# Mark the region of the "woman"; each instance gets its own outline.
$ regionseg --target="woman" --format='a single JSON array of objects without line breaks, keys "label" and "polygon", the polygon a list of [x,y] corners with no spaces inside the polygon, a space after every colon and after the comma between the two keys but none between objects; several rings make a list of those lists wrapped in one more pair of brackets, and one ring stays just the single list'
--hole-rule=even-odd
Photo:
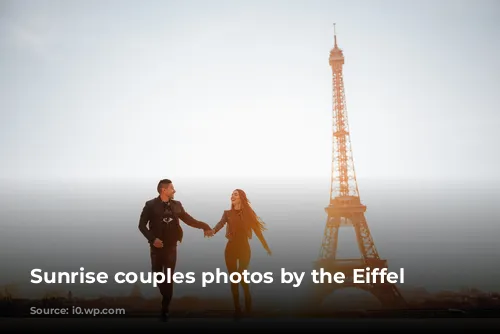
[{"label": "woman", "polygon": [[[245,192],[240,189],[235,189],[231,196],[231,210],[225,210],[219,223],[213,229],[215,235],[219,231],[227,224],[226,233],[226,237],[228,240],[225,250],[225,261],[229,274],[236,272],[241,273],[248,268],[251,257],[251,250],[249,241],[252,237],[252,231],[254,232],[269,255],[272,254],[270,249],[263,235],[263,230],[265,230],[264,224],[256,214],[252,208]],[[239,284],[231,283],[231,289],[235,310],[235,316],[237,317],[241,314],[241,310],[239,300]],[[243,288],[245,300],[245,307],[247,312],[251,312],[252,302],[248,283],[240,282]]]}]

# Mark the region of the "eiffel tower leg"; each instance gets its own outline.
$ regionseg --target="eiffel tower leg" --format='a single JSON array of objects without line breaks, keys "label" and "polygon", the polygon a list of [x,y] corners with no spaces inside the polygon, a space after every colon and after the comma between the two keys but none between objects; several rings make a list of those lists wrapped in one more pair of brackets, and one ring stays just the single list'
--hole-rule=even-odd
[{"label": "eiffel tower leg", "polygon": [[383,308],[389,309],[404,308],[408,305],[407,304],[396,285],[389,283],[382,283],[376,284],[371,285],[370,291],[380,302]]},{"label": "eiffel tower leg", "polygon": [[[311,283],[310,289],[306,298],[302,304],[302,311],[306,313],[313,312],[320,310],[324,300],[338,289],[338,284],[332,283],[331,284],[327,283],[320,284],[318,283]],[[324,261],[318,261],[315,265],[313,269],[319,271],[322,267],[326,271],[330,271],[327,268],[328,263]]]},{"label": "eiffel tower leg", "polygon": [[352,216],[352,223],[354,227],[359,248],[361,256],[365,259],[379,259],[379,255],[369,229],[364,213],[354,213]]},{"label": "eiffel tower leg", "polygon": [[[380,258],[374,242],[363,211],[352,215],[352,223],[354,227],[360,252],[365,262],[367,267],[376,268],[387,268],[387,264],[385,260],[381,260]],[[370,285],[369,291],[380,301],[381,305],[385,308],[402,307],[406,306],[406,303],[398,288],[394,284],[388,283],[380,283],[376,284]]]},{"label": "eiffel tower leg", "polygon": [[[325,228],[323,241],[319,255],[320,259],[329,259],[326,261],[321,261],[317,262],[314,268],[319,271],[322,268],[335,260],[337,254],[339,230],[341,223],[341,217],[338,215],[328,215]],[[334,292],[338,288],[333,284],[313,284],[308,298],[304,305],[304,309],[307,311],[313,311],[319,308],[326,297]]]},{"label": "eiffel tower leg", "polygon": [[328,215],[327,221],[324,235],[325,235],[322,247],[320,253],[320,258],[326,258],[335,260],[338,247],[338,242],[339,230],[341,221],[341,217],[337,216],[332,216]]}]

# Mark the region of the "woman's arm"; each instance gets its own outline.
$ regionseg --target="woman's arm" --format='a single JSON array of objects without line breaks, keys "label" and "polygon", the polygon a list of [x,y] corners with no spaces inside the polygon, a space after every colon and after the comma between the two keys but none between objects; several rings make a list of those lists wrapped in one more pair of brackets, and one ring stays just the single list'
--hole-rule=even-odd
[{"label": "woman's arm", "polygon": [[224,211],[222,216],[219,222],[215,225],[213,229],[215,235],[215,233],[216,233],[224,227],[227,222],[227,218],[226,211]]},{"label": "woman's arm", "polygon": [[255,233],[255,234],[260,241],[263,247],[270,256],[272,253],[265,239],[261,229],[257,228],[254,226],[252,227]]}]

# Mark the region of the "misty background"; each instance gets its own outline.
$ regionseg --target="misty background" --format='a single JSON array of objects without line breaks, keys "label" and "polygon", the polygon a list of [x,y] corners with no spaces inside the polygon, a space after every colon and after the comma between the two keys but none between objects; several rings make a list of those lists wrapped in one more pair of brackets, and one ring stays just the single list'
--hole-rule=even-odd
[{"label": "misty background", "polygon": [[[49,270],[137,271],[146,271],[150,268],[147,244],[137,228],[139,214],[145,201],[156,196],[155,188],[159,178],[172,178],[178,191],[176,196],[193,216],[214,226],[228,205],[232,189],[242,187],[269,228],[266,234],[274,254],[269,258],[254,237],[251,270],[264,271],[286,267],[309,271],[318,255],[326,220],[324,208],[328,203],[331,159],[331,71],[327,60],[333,44],[333,25],[336,21],[338,43],[345,56],[344,76],[352,147],[362,202],[368,206],[366,217],[381,257],[387,259],[392,270],[406,268],[405,285],[437,290],[467,286],[498,291],[500,274],[494,266],[500,253],[497,203],[500,198],[498,170],[499,114],[500,47],[498,43],[500,4],[496,1],[348,1],[240,1],[236,2],[110,1],[63,2],[59,1],[0,1],[0,284],[19,283],[24,294],[36,294],[40,288],[29,284],[29,271],[36,267]],[[178,271],[224,269],[224,235],[204,240],[202,232],[185,226],[185,239],[179,250]],[[72,287],[75,294],[128,294],[132,286],[100,286]],[[352,230],[340,234],[340,256],[359,257]],[[196,285],[176,285],[176,296],[195,293],[218,294],[219,289],[202,289]],[[268,294],[277,287],[253,286],[253,290]],[[157,295],[157,290],[143,287],[144,294]]]},{"label": "misty background", "polygon": [[[130,284],[112,285],[112,274],[121,271],[150,271],[149,246],[137,227],[139,215],[145,200],[154,197],[156,182],[121,180],[105,183],[27,184],[23,193],[18,189],[3,187],[2,202],[8,205],[3,207],[0,257],[2,265],[2,283],[19,282],[19,293],[39,296],[48,291],[72,291],[74,295],[96,296],[103,295],[129,295],[132,289]],[[500,216],[495,209],[493,198],[498,196],[498,186],[483,184],[471,190],[459,184],[447,183],[442,188],[404,180],[362,180],[360,181],[360,192],[367,209],[366,217],[381,258],[388,260],[390,270],[399,272],[399,268],[405,268],[405,282],[401,289],[422,287],[431,292],[472,287],[488,291],[499,291],[500,271],[495,265],[500,249],[497,239],[500,229],[496,223]],[[254,292],[268,298],[286,291],[295,297],[308,291],[309,274],[319,253],[326,221],[324,209],[328,200],[328,179],[276,179],[213,181],[176,180],[177,197],[191,215],[213,226],[220,220],[223,210],[229,208],[229,198],[233,188],[240,187],[246,190],[255,210],[267,224],[266,238],[274,254],[269,258],[255,235],[251,242],[252,250],[251,271],[273,271],[275,279],[279,279],[279,268],[307,272],[304,281],[299,289],[281,286],[260,284],[253,287]],[[203,232],[183,224],[185,238],[179,246],[177,270],[181,272],[195,271],[198,279],[202,271],[225,270],[224,249],[226,242],[223,231],[209,239],[203,237]],[[29,284],[31,268],[39,268],[45,271],[78,271],[81,266],[87,271],[106,271],[110,276],[110,283],[102,285],[68,286],[42,286]],[[176,296],[195,295],[201,297],[230,295],[227,285],[213,285],[203,289],[199,280],[195,284],[176,284]],[[339,258],[360,258],[353,229],[346,227],[339,234]],[[146,296],[156,296],[159,291],[141,283],[141,291]]]}]

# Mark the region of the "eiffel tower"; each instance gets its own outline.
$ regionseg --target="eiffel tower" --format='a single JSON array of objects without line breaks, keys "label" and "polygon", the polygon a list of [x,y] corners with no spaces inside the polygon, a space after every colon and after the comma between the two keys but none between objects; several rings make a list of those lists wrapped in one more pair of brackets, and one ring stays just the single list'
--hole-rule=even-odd
[{"label": "eiffel tower", "polygon": [[[364,290],[374,295],[384,308],[395,308],[404,306],[406,304],[396,285],[389,283],[379,283],[369,284],[353,282],[353,269],[362,269],[387,268],[387,261],[380,258],[369,229],[365,216],[366,206],[361,203],[356,177],[351,146],[343,78],[343,71],[344,57],[343,52],[338,46],[334,23],[334,47],[330,52],[329,63],[332,69],[333,79],[333,146],[332,169],[329,205],[325,209],[327,216],[326,226],[318,260],[315,265],[315,269],[319,271],[322,268],[329,273],[343,272],[346,278],[343,284],[331,283],[315,284],[315,305],[328,295],[338,289],[352,287]],[[360,259],[338,259],[337,255],[339,228],[346,227],[354,228],[358,245],[361,255]]]}]

